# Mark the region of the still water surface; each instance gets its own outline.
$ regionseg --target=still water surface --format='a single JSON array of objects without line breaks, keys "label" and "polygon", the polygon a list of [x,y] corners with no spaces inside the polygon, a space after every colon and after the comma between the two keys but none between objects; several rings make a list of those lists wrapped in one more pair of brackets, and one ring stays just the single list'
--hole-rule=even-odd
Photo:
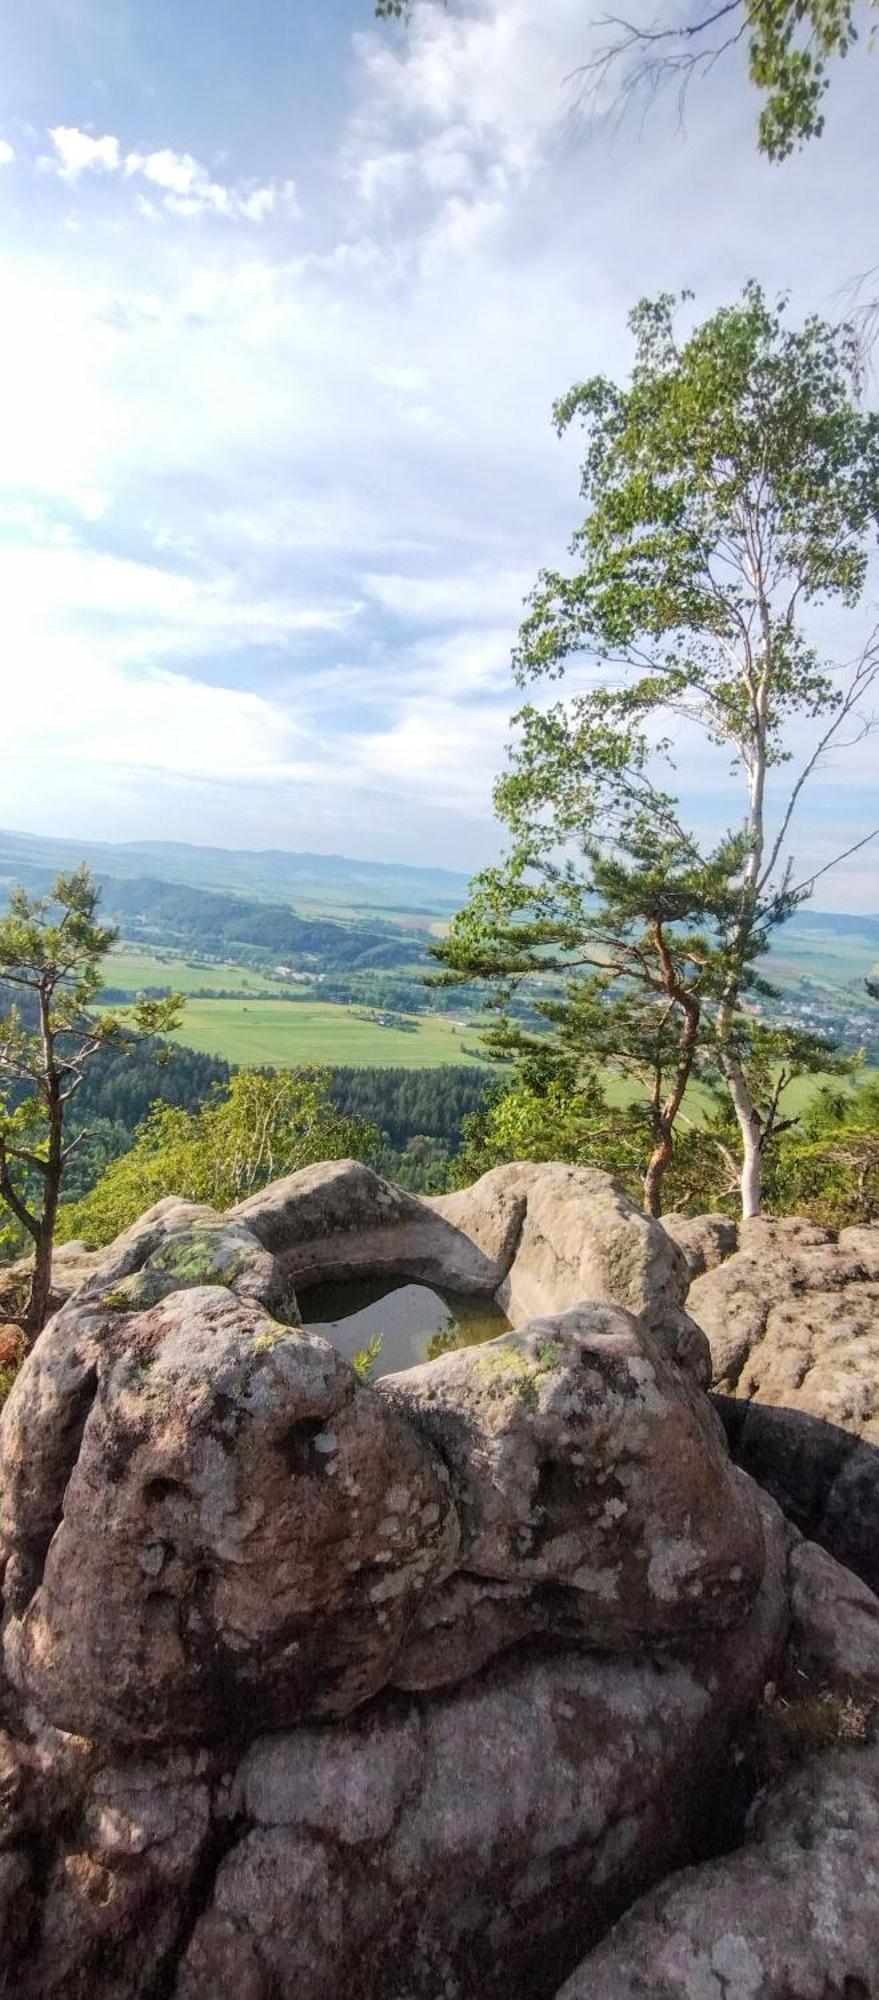
[{"label": "still water surface", "polygon": [[405,1369],[448,1350],[487,1341],[509,1330],[509,1321],[491,1299],[440,1290],[424,1285],[391,1278],[329,1281],[300,1292],[298,1300],[303,1325],[331,1342],[349,1361],[377,1335],[382,1345],[372,1372],[373,1377]]}]

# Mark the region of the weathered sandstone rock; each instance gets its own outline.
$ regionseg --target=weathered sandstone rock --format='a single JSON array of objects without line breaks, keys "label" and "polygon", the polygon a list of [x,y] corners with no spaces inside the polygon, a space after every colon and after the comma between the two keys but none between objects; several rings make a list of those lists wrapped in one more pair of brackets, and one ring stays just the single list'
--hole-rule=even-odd
[{"label": "weathered sandstone rock", "polygon": [[[872,1751],[807,1769],[759,1807],[749,1846],[656,1888],[665,1872],[736,1844],[759,1769],[803,1755],[796,1727],[865,1718],[879,1695],[879,1604],[856,1578],[806,1540],[728,1456],[721,1423],[694,1379],[707,1348],[682,1309],[688,1259],[723,1279],[721,1225],[691,1231],[684,1250],[634,1212],[608,1176],[552,1167],[509,1167],[438,1203],[420,1203],[347,1162],[284,1181],[229,1218],[174,1200],[159,1204],[105,1254],[37,1342],[0,1416],[0,1558],[4,1664],[0,1674],[0,1995],[15,2000],[511,2000],[547,2000],[580,1961],[568,1995],[719,2000],[862,2000],[875,1921],[854,1908],[854,1856],[874,1902],[878,1798]],[[295,1285],[350,1270],[501,1293],[518,1330],[368,1386],[328,1344],[298,1328]],[[872,1241],[839,1242],[799,1224],[744,1232],[752,1319],[760,1261],[821,1270],[819,1294],[838,1300],[871,1282]],[[868,1440],[805,1412],[727,1397],[741,1431],[761,1413],[844,1439],[829,1489],[814,1495],[826,1521],[846,1486],[860,1535],[874,1501],[851,1471]],[[801,1447],[792,1444],[777,1473],[782,1486]]]},{"label": "weathered sandstone rock", "polygon": [[234,1993],[258,2000],[435,1999],[538,2000],[640,1890],[693,1851],[716,1818],[727,1780],[730,1741],[783,1659],[788,1617],[785,1587],[786,1535],[774,1510],[766,1508],[766,1564],[760,1591],[747,1616],[731,1631],[706,1636],[686,1661],[600,1657],[569,1647],[543,1659],[519,1651],[429,1702],[385,1693],[351,1719],[256,1737],[242,1754],[229,1745],[143,1758],[43,1729],[0,1759],[0,1858],[0,1924],[6,1917],[11,1956],[0,1965],[0,1992],[30,2000],[150,2000],[157,1991],[188,2000]]},{"label": "weathered sandstone rock", "polygon": [[856,1700],[879,1701],[879,1600],[863,1582],[816,1544],[796,1537],[789,1556],[788,1576],[791,1616],[788,1656],[789,1683],[794,1690],[798,1682]]},{"label": "weathered sandstone rock", "polygon": [[[63,1502],[38,1583],[32,1567],[36,1521],[44,1539],[48,1504],[15,1480],[13,1505],[2,1516],[7,1562],[5,1654],[9,1676],[58,1726],[104,1740],[134,1743],[210,1740],[316,1712],[346,1711],[384,1684],[418,1598],[435,1570],[445,1574],[457,1547],[457,1524],[443,1466],[390,1406],[365,1389],[328,1343],[279,1327],[261,1309],[218,1287],[177,1293],[121,1326],[78,1438],[68,1431],[73,1450]],[[24,1377],[3,1423],[21,1467],[38,1422]]]},{"label": "weathered sandstone rock", "polygon": [[736,1461],[767,1487],[797,1525],[875,1587],[879,1586],[879,1276],[879,1227],[844,1230],[836,1243],[827,1231],[796,1217],[743,1223],[740,1252],[693,1282],[686,1304],[709,1338],[721,1414]]},{"label": "weathered sandstone rock", "polygon": [[60,1728],[117,1743],[202,1742],[315,1714],[345,1713],[390,1683],[421,1688],[460,1678],[527,1633],[580,1634],[593,1648],[638,1651],[661,1642],[678,1646],[743,1617],[763,1575],[763,1538],[751,1488],[732,1470],[711,1408],[641,1323],[614,1307],[583,1308],[365,1387],[326,1341],[284,1327],[227,1287],[183,1288],[138,1312],[118,1309],[119,1292],[84,1293],[57,1316],[23,1371],[4,1411],[0,1498],[0,1549],[4,1570],[4,1658],[9,1679]]},{"label": "weathered sandstone rock", "polygon": [[369,1169],[347,1160],[305,1169],[256,1194],[231,1211],[277,1259],[287,1282],[302,1289],[323,1279],[392,1273],[455,1290],[494,1295],[515,1326],[589,1299],[613,1302],[642,1315],[679,1362],[707,1384],[711,1364],[704,1337],[682,1308],[688,1280],[685,1260],[659,1224],[642,1215],[608,1173],[559,1165],[513,1165],[492,1170],[467,1191],[423,1201],[389,1185]]},{"label": "weathered sandstone rock", "polygon": [[723,1440],[706,1400],[675,1367],[644,1325],[616,1307],[591,1306],[543,1320],[478,1348],[460,1350],[380,1382],[379,1393],[413,1421],[448,1466],[462,1535],[458,1566],[466,1575],[466,1598],[458,1579],[442,1601],[424,1603],[395,1679],[423,1687],[445,1677],[438,1631],[459,1637],[452,1661],[461,1673],[460,1620],[471,1629],[477,1662],[493,1628],[521,1618],[523,1608],[495,1585],[531,1592],[531,1629],[582,1630],[590,1645],[628,1650],[737,1620],[754,1594],[763,1568],[763,1542],[752,1486],[732,1478]]},{"label": "weathered sandstone rock", "polygon": [[303,1289],[329,1276],[340,1278],[390,1273],[459,1290],[485,1294],[494,1291],[504,1272],[503,1250],[488,1256],[465,1231],[444,1220],[425,1202],[390,1183],[356,1161],[347,1160],[308,1167],[256,1193],[230,1211],[231,1218],[241,1221],[276,1259],[289,1282]]},{"label": "weathered sandstone rock", "polygon": [[721,1391],[798,1408],[869,1435],[869,1425],[876,1421],[879,1440],[879,1282],[869,1276],[879,1230],[844,1231],[839,1243],[817,1226],[796,1218],[762,1219],[741,1224],[739,1252],[694,1281],[688,1294],[688,1308],[707,1334],[711,1346],[713,1383]]},{"label": "weathered sandstone rock", "polygon": [[722,1213],[711,1213],[694,1217],[676,1214],[662,1217],[662,1227],[682,1252],[687,1264],[690,1282],[714,1269],[735,1253],[739,1246],[739,1225],[735,1220]]},{"label": "weathered sandstone rock", "polygon": [[433,1208],[454,1219],[459,1227],[490,1242],[499,1241],[499,1225],[488,1221],[506,1203],[519,1219],[515,1250],[496,1295],[515,1326],[588,1300],[610,1301],[642,1316],[678,1360],[706,1382],[709,1378],[704,1342],[682,1309],[688,1281],[686,1261],[660,1225],[637,1210],[611,1176],[599,1170],[553,1164],[496,1169],[463,1193],[434,1201]]},{"label": "weathered sandstone rock", "polygon": [[257,2000],[328,2000],[343,1991],[367,2000],[532,1996],[551,1990],[552,1971],[574,1940],[597,1935],[634,1889],[684,1851],[723,1764],[723,1744],[736,1713],[753,1700],[780,1638],[778,1601],[773,1618],[746,1650],[718,1640],[698,1668],[564,1656],[541,1663],[502,1663],[452,1695],[375,1714],[320,1734],[307,1728],[255,1744],[238,1771],[229,1803],[246,1828],[219,1870],[209,1908],[196,1926],[174,1989],[176,2000],[211,2000],[223,1986]]},{"label": "weathered sandstone rock", "polygon": [[679,1875],[641,1899],[561,1989],[557,2000],[858,2000],[873,2000],[879,1989],[879,1751],[843,1750],[810,1761],[765,1801],[756,1814],[747,1846],[741,1851]]}]

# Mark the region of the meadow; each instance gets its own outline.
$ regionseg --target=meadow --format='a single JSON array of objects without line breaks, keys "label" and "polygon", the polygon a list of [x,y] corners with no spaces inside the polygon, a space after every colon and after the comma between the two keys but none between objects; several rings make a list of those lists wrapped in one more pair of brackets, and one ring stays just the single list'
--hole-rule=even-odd
[{"label": "meadow", "polygon": [[449,1017],[433,1015],[410,1017],[411,1027],[388,1026],[360,1016],[355,1008],[331,1002],[264,1000],[209,1000],[194,998],[187,1002],[184,1019],[172,1040],[235,1064],[286,1067],[309,1065],[424,1068],[478,1061],[476,1025],[462,1026]]},{"label": "meadow", "polygon": [[[184,1017],[172,1040],[235,1065],[285,1068],[305,1065],[426,1068],[480,1062],[477,1020],[443,1015],[408,1016],[404,1027],[367,1018],[354,1006],[314,999],[309,988],[298,988],[302,998],[288,997],[297,990],[249,967],[225,963],[199,964],[161,950],[148,951],[124,943],[107,961],[107,984],[134,992],[145,987],[170,986],[187,996]],[[799,1114],[826,1080],[847,1088],[845,1080],[809,1076],[796,1079],[784,1096],[787,1115]],[[610,1103],[624,1105],[638,1095],[635,1085],[607,1072],[605,1086]],[[684,1111],[699,1122],[713,1108],[709,1094],[697,1085],[688,1091]],[[828,969],[837,957],[842,978],[851,973],[850,944],[823,940]],[[205,989],[231,991],[240,997],[219,1000],[204,997]],[[877,1072],[860,1071],[859,1082]],[[813,955],[819,940],[809,938]]]},{"label": "meadow", "polygon": [[147,951],[125,944],[111,952],[105,963],[106,984],[111,987],[129,990],[134,994],[146,988],[169,987],[188,996],[221,989],[243,994],[262,994],[276,996],[290,987],[247,966],[225,963],[198,963],[175,955],[170,951]]}]

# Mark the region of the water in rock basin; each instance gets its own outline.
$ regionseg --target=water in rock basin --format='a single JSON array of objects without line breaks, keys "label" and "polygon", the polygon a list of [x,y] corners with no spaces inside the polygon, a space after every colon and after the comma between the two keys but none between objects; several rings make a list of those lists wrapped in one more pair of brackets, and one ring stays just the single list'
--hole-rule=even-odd
[{"label": "water in rock basin", "polygon": [[451,1349],[488,1341],[509,1330],[509,1321],[491,1298],[441,1291],[425,1285],[378,1278],[326,1282],[302,1291],[297,1298],[304,1327],[326,1338],[350,1361],[378,1335],[382,1344],[371,1373],[373,1377],[405,1369]]}]

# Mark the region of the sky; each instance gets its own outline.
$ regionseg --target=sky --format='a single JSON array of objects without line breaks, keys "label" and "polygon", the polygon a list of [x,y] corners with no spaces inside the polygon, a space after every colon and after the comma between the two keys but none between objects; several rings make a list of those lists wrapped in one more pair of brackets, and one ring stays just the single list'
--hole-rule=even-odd
[{"label": "sky", "polygon": [[[519,697],[508,664],[524,598],[543,563],[560,563],[578,518],[577,438],[554,435],[551,404],[572,382],[601,368],[623,379],[631,354],[625,315],[641,294],[692,287],[699,316],[733,297],[750,275],[791,294],[791,311],[838,314],[844,287],[879,259],[875,190],[879,180],[878,57],[858,52],[835,77],[825,137],[781,168],[760,160],[754,144],[755,100],[736,57],[692,92],[682,120],[672,100],[620,123],[586,101],[574,75],[595,42],[589,0],[419,0],[410,27],[375,23],[366,0],[39,0],[0,0],[0,822],[11,828],[99,839],[154,838],[303,849],[471,869],[498,851],[491,797]],[[875,813],[874,744],[841,755],[823,772],[794,831],[797,868],[810,872],[863,833]],[[679,744],[678,775],[689,823],[706,837],[732,817],[732,792],[695,740]],[[819,906],[879,910],[876,850],[867,849],[820,882]],[[868,606],[837,640],[852,650],[870,622]]]}]

